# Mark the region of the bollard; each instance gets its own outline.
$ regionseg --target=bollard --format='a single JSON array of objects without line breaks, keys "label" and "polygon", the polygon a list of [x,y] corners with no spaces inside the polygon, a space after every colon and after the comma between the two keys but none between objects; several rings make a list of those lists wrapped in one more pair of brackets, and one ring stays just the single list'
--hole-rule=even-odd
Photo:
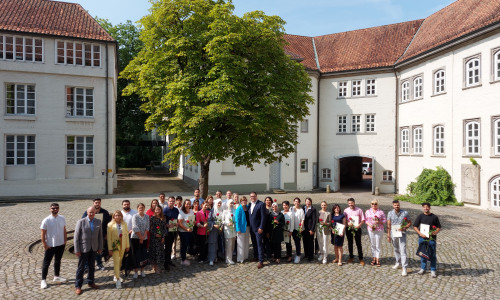
[{"label": "bollard", "polygon": [[375,187],[375,191],[374,195],[377,196],[381,195],[380,194],[379,187]]},{"label": "bollard", "polygon": [[331,193],[331,190],[330,185],[327,185],[326,188],[326,193]]}]

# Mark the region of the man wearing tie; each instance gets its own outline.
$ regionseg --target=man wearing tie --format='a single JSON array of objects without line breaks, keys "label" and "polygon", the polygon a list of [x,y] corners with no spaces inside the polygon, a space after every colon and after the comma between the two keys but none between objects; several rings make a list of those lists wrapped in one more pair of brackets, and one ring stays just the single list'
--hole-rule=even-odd
[{"label": "man wearing tie", "polygon": [[264,231],[263,230],[267,221],[267,217],[265,204],[259,200],[257,200],[257,194],[251,191],[250,196],[251,203],[250,208],[250,232],[252,243],[254,256],[254,260],[258,260],[258,269],[262,268],[264,259],[263,238]]},{"label": "man wearing tie", "polygon": [[77,222],[74,234],[74,253],[79,257],[76,275],[75,286],[75,293],[79,296],[82,292],[83,276],[85,265],[88,264],[88,275],[87,279],[89,287],[96,289],[100,288],[94,282],[94,277],[95,267],[94,263],[95,259],[95,252],[101,254],[103,248],[102,225],[100,220],[95,218],[96,209],[92,206],[87,209],[87,217],[81,219]]},{"label": "man wearing tie", "polygon": [[316,226],[318,219],[318,214],[316,209],[312,205],[312,199],[308,197],[305,200],[306,205],[304,207],[304,215],[305,213],[304,222],[303,240],[304,248],[304,256],[309,260],[307,261],[312,261],[314,256],[314,235]]}]

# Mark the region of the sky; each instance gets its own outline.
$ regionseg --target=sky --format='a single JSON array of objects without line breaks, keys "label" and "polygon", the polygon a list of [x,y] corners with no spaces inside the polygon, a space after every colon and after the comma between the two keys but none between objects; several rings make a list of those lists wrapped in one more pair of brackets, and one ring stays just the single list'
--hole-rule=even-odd
[{"label": "sky", "polygon": [[[258,10],[263,11],[268,15],[277,15],[286,21],[285,29],[286,33],[307,36],[316,36],[396,23],[425,18],[453,2],[453,0],[326,0],[233,0],[236,14],[240,16],[246,12]],[[107,19],[114,25],[130,20],[136,22],[143,16],[149,13],[150,0],[65,0],[65,2],[79,3],[94,17]]]}]

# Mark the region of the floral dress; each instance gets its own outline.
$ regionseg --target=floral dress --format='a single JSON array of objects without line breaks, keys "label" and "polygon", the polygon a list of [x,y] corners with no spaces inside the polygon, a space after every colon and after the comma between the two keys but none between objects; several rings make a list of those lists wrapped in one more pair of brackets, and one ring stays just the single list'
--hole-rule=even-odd
[{"label": "floral dress", "polygon": [[[166,238],[167,232],[166,221],[156,217],[150,217],[150,238],[151,238],[149,250],[149,256],[150,262],[154,265],[163,265],[165,256],[164,255],[164,248],[162,242],[162,238]],[[156,237],[157,233],[161,235],[161,237]]]}]

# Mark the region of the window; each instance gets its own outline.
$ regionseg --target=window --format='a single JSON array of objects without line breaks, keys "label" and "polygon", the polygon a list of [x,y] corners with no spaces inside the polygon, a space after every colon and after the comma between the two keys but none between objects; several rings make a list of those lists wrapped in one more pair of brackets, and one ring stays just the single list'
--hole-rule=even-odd
[{"label": "window", "polygon": [[410,98],[410,85],[409,81],[406,81],[402,83],[401,96],[401,101],[404,102],[409,100]]},{"label": "window", "polygon": [[434,94],[438,94],[446,92],[445,91],[445,71],[443,70],[439,70],[434,73]]},{"label": "window", "polygon": [[0,59],[7,60],[22,61],[39,62],[43,62],[43,43],[42,39],[39,39],[30,37],[12,36],[4,35],[0,35]]},{"label": "window", "polygon": [[493,77],[495,81],[498,80],[500,80],[500,50],[494,54],[493,60],[494,64],[493,69],[494,75]]},{"label": "window", "polygon": [[343,115],[344,116],[338,116],[338,132],[341,133],[346,133],[347,131],[347,116]]},{"label": "window", "polygon": [[301,159],[300,162],[300,171],[303,172],[307,172],[308,170],[308,160],[306,159]]},{"label": "window", "polygon": [[440,125],[439,126],[435,126],[433,131],[434,141],[434,146],[433,151],[434,155],[444,155],[444,137],[445,139],[444,132],[444,126]]},{"label": "window", "polygon": [[400,138],[401,142],[401,154],[408,154],[409,152],[409,130],[408,128],[404,128],[402,129],[401,130]]},{"label": "window", "polygon": [[478,58],[474,58],[469,60],[466,62],[466,81],[465,86],[468,87],[478,85],[480,84],[480,59]]},{"label": "window", "polygon": [[393,180],[393,172],[389,170],[384,170],[383,172],[383,176],[382,180],[385,182],[392,182]]},{"label": "window", "polygon": [[323,168],[325,169],[322,169],[322,177],[320,177],[324,180],[328,180],[331,179],[331,169],[327,168]]},{"label": "window", "polygon": [[100,45],[96,44],[74,42],[68,41],[56,41],[56,54],[57,58],[56,60],[58,64],[76,65],[83,66],[88,66],[99,67],[101,64],[101,49]]},{"label": "window", "polygon": [[413,129],[413,148],[414,154],[422,154],[422,140],[423,142],[422,135],[422,127],[416,127],[414,128]]},{"label": "window", "polygon": [[465,141],[466,155],[479,155],[480,153],[480,126],[479,122],[475,121],[470,121],[465,124]]},{"label": "window", "polygon": [[35,135],[6,135],[6,165],[31,165],[35,164]]},{"label": "window", "polygon": [[361,131],[360,124],[360,115],[353,115],[352,118],[351,128],[351,132],[356,133],[354,132],[359,132]]},{"label": "window", "polygon": [[93,136],[67,136],[67,165],[86,165],[93,164]]},{"label": "window", "polygon": [[344,82],[339,82],[338,87],[338,97],[347,97],[347,86],[348,82],[346,81],[342,81]]},{"label": "window", "polygon": [[500,155],[500,118],[498,119],[496,119],[493,124],[493,136],[494,142],[493,140],[494,150],[494,155]]},{"label": "window", "polygon": [[300,128],[302,133],[307,133],[308,131],[308,120],[305,120],[301,122]]},{"label": "window", "polygon": [[494,207],[500,207],[500,176],[497,176],[497,177],[490,181],[490,193],[491,205]]},{"label": "window", "polygon": [[6,86],[6,115],[35,115],[35,85],[15,84],[8,83]]},{"label": "window", "polygon": [[94,101],[93,96],[93,88],[84,88],[68,87],[66,93],[67,109],[66,116],[81,117],[93,117],[93,105]]},{"label": "window", "polygon": [[376,90],[375,87],[375,79],[367,79],[366,82],[366,95],[375,95]]},{"label": "window", "polygon": [[422,98],[422,81],[423,83],[422,77],[418,77],[413,80],[413,87],[414,95],[413,93],[414,99]]},{"label": "window", "polygon": [[366,117],[366,132],[375,132],[375,114],[367,114]]},{"label": "window", "polygon": [[352,83],[352,96],[361,96],[361,80],[353,80]]}]

